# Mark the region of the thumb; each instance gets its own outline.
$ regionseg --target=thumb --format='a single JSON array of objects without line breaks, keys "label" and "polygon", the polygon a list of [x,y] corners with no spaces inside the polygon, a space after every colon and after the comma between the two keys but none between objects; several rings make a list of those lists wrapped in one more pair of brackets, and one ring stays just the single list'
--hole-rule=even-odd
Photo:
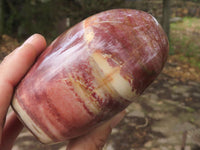
[{"label": "thumb", "polygon": [[125,114],[125,111],[122,111],[122,112],[113,117],[113,118],[102,125],[96,128],[87,134],[77,138],[70,141],[67,147],[67,150],[101,150],[105,144],[107,139],[111,133],[112,128],[114,128],[123,118]]}]

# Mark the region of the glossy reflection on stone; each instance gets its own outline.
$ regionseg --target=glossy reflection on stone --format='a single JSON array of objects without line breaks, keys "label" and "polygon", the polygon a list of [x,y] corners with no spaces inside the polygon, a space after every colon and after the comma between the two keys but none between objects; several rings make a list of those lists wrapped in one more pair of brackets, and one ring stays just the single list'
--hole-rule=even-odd
[{"label": "glossy reflection on stone", "polygon": [[97,14],[84,20],[61,35],[41,54],[37,61],[18,86],[12,104],[14,109],[18,114],[20,118],[36,137],[43,143],[52,143],[67,140],[81,135],[103,122],[124,109],[140,95],[157,76],[162,69],[167,58],[168,52],[168,41],[164,32],[159,24],[154,17],[144,12],[130,9],[114,9]]}]

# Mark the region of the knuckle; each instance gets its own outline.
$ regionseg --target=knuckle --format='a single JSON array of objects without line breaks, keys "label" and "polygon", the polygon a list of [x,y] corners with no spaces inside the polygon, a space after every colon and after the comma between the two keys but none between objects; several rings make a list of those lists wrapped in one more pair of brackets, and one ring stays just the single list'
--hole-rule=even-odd
[{"label": "knuckle", "polygon": [[95,146],[95,150],[102,150],[104,146],[105,145],[109,135],[110,135],[112,129],[111,128],[106,126],[107,127],[105,127],[100,130],[99,129],[99,134],[96,136],[92,138],[94,146]]},{"label": "knuckle", "polygon": [[96,149],[99,150],[100,150],[104,147],[106,140],[103,138],[98,138],[94,140],[94,144]]}]

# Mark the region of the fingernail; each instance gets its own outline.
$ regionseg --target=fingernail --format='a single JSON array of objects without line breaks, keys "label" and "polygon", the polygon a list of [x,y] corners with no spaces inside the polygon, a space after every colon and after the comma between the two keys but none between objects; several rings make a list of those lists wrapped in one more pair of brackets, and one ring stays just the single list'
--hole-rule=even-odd
[{"label": "fingernail", "polygon": [[31,36],[25,41],[23,42],[25,43],[21,44],[22,45],[18,47],[14,50],[14,54],[15,53],[19,50],[25,45],[23,44],[32,43],[35,39],[35,35],[37,34],[34,34]]},{"label": "fingernail", "polygon": [[23,44],[23,45],[29,43],[31,43],[35,40],[35,36],[38,34],[34,34],[28,38]]},{"label": "fingernail", "polygon": [[118,125],[119,123],[124,117],[126,113],[127,112],[123,111],[121,112],[112,118],[111,121],[110,125],[112,129],[113,128],[116,127],[117,123]]}]

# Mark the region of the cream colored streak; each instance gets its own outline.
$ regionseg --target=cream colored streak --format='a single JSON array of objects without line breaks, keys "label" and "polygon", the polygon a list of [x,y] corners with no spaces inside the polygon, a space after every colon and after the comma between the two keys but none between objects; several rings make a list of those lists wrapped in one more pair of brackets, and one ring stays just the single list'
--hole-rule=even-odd
[{"label": "cream colored streak", "polygon": [[98,96],[99,97],[101,98],[103,104],[105,99],[106,100],[108,97],[107,93],[111,96],[117,100],[119,99],[119,98],[118,94],[117,96],[115,90],[113,89],[109,83],[109,80],[111,79],[105,78],[105,76],[103,72],[98,66],[98,65],[91,56],[90,59],[90,65],[92,68],[92,74],[95,78],[94,85],[95,88],[93,90]]},{"label": "cream colored streak", "polygon": [[91,42],[92,41],[94,37],[94,33],[92,28],[90,27],[86,27],[88,28],[85,28],[84,34],[84,38],[87,43]]},{"label": "cream colored streak", "polygon": [[21,107],[18,102],[17,99],[14,98],[12,104],[14,108],[18,113],[21,118],[23,118],[23,120],[28,128],[35,134],[42,143],[51,143],[52,141],[52,139],[41,130],[43,129],[40,129],[28,115]]},{"label": "cream colored streak", "polygon": [[136,94],[133,90],[132,92],[132,88],[129,82],[120,75],[120,71],[121,67],[120,66],[116,67],[114,67],[110,66],[108,62],[107,63],[107,58],[103,56],[100,52],[96,52],[95,54],[94,52],[92,56],[91,56],[97,64],[100,69],[102,70],[105,76],[105,80],[110,83],[113,89],[115,89],[119,95],[126,99],[130,101],[132,101]]}]

